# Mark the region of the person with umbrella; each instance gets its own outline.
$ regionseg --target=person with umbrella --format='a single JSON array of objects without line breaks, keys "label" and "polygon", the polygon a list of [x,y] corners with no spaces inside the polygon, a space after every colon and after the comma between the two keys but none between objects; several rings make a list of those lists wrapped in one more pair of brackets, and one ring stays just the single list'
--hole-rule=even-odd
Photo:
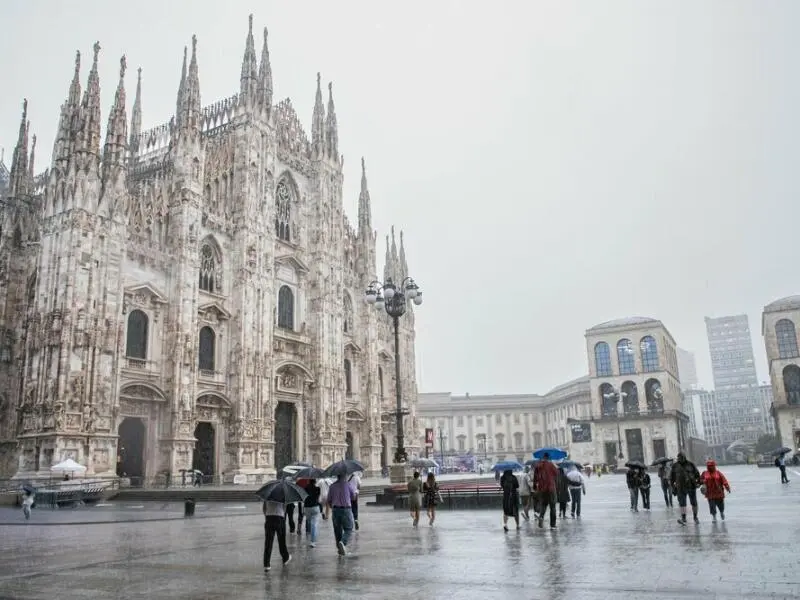
[{"label": "person with umbrella", "polygon": [[519,496],[518,492],[519,484],[511,469],[506,469],[501,477],[500,482],[503,494],[503,528],[506,533],[508,530],[507,523],[508,517],[513,517],[516,523],[517,530],[520,526],[519,519]]},{"label": "person with umbrella", "polygon": [[328,502],[332,509],[332,521],[335,539],[339,555],[344,557],[347,553],[346,548],[354,527],[352,506],[356,496],[355,491],[348,480],[348,476],[357,471],[363,471],[363,467],[355,461],[346,460],[333,464],[325,470],[325,476],[334,475],[338,478],[328,489]]},{"label": "person with umbrella", "polygon": [[650,502],[651,480],[650,476],[645,467],[641,467],[639,470],[640,488],[640,492],[642,500],[642,505],[644,510],[650,510]]},{"label": "person with umbrella", "polygon": [[786,466],[785,455],[792,450],[791,449],[784,447],[774,452],[776,454],[775,465],[780,469],[781,483],[784,484],[790,483],[786,474]]},{"label": "person with umbrella", "polygon": [[556,481],[558,474],[558,469],[550,460],[550,456],[548,452],[544,452],[541,456],[540,463],[535,467],[534,482],[534,489],[537,496],[537,507],[540,511],[538,517],[538,525],[542,529],[544,516],[549,507],[550,513],[550,529],[556,529]]},{"label": "person with umbrella", "polygon": [[627,463],[628,470],[626,476],[626,482],[629,490],[630,502],[630,510],[634,512],[638,512],[638,501],[641,482],[641,478],[638,466],[631,463]]},{"label": "person with umbrella", "polygon": [[276,480],[267,483],[255,493],[263,500],[262,511],[265,518],[265,544],[263,558],[263,567],[265,572],[269,572],[274,539],[277,535],[279,551],[284,565],[288,564],[293,557],[288,551],[286,543],[286,526],[285,521],[286,505],[304,501],[307,495],[306,491],[288,480]]}]

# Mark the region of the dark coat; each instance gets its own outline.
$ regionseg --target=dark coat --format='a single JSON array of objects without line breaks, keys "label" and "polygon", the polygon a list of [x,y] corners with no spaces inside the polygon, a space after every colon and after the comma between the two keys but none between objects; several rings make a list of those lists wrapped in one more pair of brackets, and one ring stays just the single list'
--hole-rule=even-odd
[{"label": "dark coat", "polygon": [[700,473],[694,464],[687,460],[682,463],[678,460],[673,464],[670,476],[670,481],[674,490],[678,492],[687,492],[696,489],[700,484]]},{"label": "dark coat", "polygon": [[569,502],[570,498],[569,485],[569,481],[566,476],[563,470],[559,468],[558,475],[556,481],[556,486],[557,498],[558,502]]},{"label": "dark coat", "polygon": [[504,474],[501,478],[500,482],[503,492],[503,511],[505,515],[515,517],[518,515],[519,505],[519,493],[518,495],[519,481],[513,474],[506,475]]}]

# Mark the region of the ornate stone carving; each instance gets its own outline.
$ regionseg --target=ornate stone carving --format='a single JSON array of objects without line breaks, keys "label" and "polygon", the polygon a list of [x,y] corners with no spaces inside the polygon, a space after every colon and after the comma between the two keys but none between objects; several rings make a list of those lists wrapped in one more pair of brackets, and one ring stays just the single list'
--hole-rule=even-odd
[{"label": "ornate stone carving", "polygon": [[293,372],[288,370],[284,370],[280,375],[280,387],[284,389],[288,389],[293,390],[298,387],[298,376]]},{"label": "ornate stone carving", "polygon": [[124,417],[147,417],[150,413],[150,407],[149,403],[145,403],[121,399],[119,409],[120,415]]}]

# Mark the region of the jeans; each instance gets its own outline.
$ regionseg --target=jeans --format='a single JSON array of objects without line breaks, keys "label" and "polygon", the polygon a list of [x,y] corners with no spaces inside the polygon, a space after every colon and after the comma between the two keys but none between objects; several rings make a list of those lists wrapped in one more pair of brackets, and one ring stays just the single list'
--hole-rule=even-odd
[{"label": "jeans", "polygon": [[668,482],[666,484],[662,482],[662,490],[666,506],[670,507],[673,506],[673,497],[672,493],[671,488]]},{"label": "jeans", "polygon": [[724,511],[725,507],[724,504],[724,499],[708,499],[709,508],[712,516],[715,516],[718,508],[721,515],[724,515]]},{"label": "jeans", "polygon": [[263,558],[263,564],[264,568],[269,567],[275,537],[277,534],[279,551],[281,556],[284,561],[288,560],[289,554],[286,544],[286,534],[285,521],[283,517],[275,516],[265,516],[265,544]]},{"label": "jeans", "polygon": [[641,488],[640,492],[642,500],[643,509],[648,510],[650,509],[650,492],[651,492],[650,488]]},{"label": "jeans", "polygon": [[318,537],[319,523],[321,511],[319,506],[314,506],[305,508],[306,527],[306,531],[310,536],[310,543],[316,543]]},{"label": "jeans", "polygon": [[31,515],[31,510],[30,505],[26,504],[23,504],[23,513],[26,520],[29,520]]},{"label": "jeans", "polygon": [[788,478],[786,474],[786,469],[785,465],[781,465],[779,466],[781,478],[781,483],[787,483],[789,482]]},{"label": "jeans", "polygon": [[332,521],[336,543],[342,542],[346,546],[349,540],[354,524],[352,509],[348,508],[335,507],[332,510]]},{"label": "jeans", "polygon": [[632,510],[638,510],[638,502],[639,492],[638,488],[629,488],[631,507]]},{"label": "jeans", "polygon": [[545,514],[549,507],[550,513],[550,526],[554,528],[556,525],[556,495],[554,491],[552,492],[539,492],[539,500],[538,504],[541,511],[539,514],[540,521],[544,519]]},{"label": "jeans", "polygon": [[581,516],[581,510],[582,488],[570,488],[571,504],[571,512],[572,516]]}]

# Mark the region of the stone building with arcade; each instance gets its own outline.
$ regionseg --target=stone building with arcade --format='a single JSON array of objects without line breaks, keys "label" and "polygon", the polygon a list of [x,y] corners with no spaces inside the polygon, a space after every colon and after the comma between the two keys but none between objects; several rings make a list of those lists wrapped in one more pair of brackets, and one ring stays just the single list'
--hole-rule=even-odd
[{"label": "stone building with arcade", "polygon": [[[238,93],[207,106],[201,104],[200,53],[196,37],[185,51],[173,119],[148,131],[141,128],[147,95],[139,68],[129,122],[125,56],[120,60],[114,100],[101,136],[100,45],[95,43],[86,84],[82,85],[80,52],[61,112],[51,163],[44,173],[34,171],[34,147],[26,100],[10,168],[4,171],[0,253],[0,476],[39,477],[57,462],[70,457],[87,466],[87,476],[151,479],[197,467],[210,477],[241,475],[258,482],[289,462],[304,460],[321,466],[347,455],[360,459],[373,474],[393,456],[394,346],[389,317],[360,301],[368,285],[378,278],[376,242],[364,161],[360,164],[361,186],[357,222],[352,226],[343,211],[344,160],[338,149],[338,127],[331,84],[325,102],[319,74],[309,139],[289,99],[275,102],[266,28],[258,57],[251,18],[245,41]],[[414,316],[412,306],[400,324],[400,377],[405,396],[407,439],[417,440]],[[408,272],[403,237],[387,236],[383,279],[403,280]]]}]

